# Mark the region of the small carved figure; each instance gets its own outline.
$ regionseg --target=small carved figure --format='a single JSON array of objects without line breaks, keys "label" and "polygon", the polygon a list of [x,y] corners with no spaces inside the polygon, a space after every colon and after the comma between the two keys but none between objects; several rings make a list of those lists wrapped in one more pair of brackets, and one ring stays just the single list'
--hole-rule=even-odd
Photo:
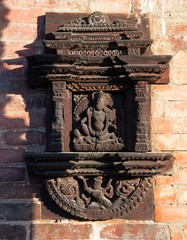
[{"label": "small carved figure", "polygon": [[110,94],[101,91],[98,93],[93,93],[92,96],[92,100],[90,108],[89,106],[86,112],[86,116],[80,121],[81,125],[82,126],[78,129],[77,127],[74,131],[74,145],[81,144],[89,144],[94,145],[94,149],[92,150],[98,150],[102,147],[98,147],[100,146],[108,144],[114,145],[118,145],[123,146],[122,141],[122,139],[121,139],[116,136],[116,128],[117,130],[116,121],[116,112],[114,108],[113,107],[113,102],[111,97]]},{"label": "small carved figure", "polygon": [[[84,190],[90,194],[92,196],[89,198],[87,198],[84,194],[82,197],[85,201],[89,209],[90,208],[97,208],[106,209],[111,207],[112,206],[112,202],[107,198],[112,198],[114,193],[113,188],[113,187],[111,184],[112,180],[110,179],[107,184],[106,188],[103,188],[102,185],[103,181],[103,177],[101,176],[94,178],[94,182],[93,187],[94,188],[88,187],[88,185],[85,178],[83,176],[79,176],[79,179],[82,179],[84,187]],[[95,198],[95,199],[97,202],[91,200],[92,197]]]}]

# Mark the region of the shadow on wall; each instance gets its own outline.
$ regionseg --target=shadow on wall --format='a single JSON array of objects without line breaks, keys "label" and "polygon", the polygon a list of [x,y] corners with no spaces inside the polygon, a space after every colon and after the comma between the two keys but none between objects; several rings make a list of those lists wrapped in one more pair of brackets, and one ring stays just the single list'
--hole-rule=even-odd
[{"label": "shadow on wall", "polygon": [[[25,151],[40,151],[45,149],[45,90],[37,91],[29,89],[27,83],[27,62],[26,57],[35,53],[41,53],[42,49],[41,39],[43,38],[44,20],[44,16],[38,17],[38,33],[36,38],[31,44],[24,46],[25,50],[16,51],[18,58],[10,58],[8,46],[12,48],[19,40],[14,40],[14,33],[12,33],[12,39],[8,39],[7,42],[0,41],[0,222],[0,239],[3,235],[3,239],[29,239],[30,231],[28,228],[28,221],[40,219],[41,215],[40,203],[36,200],[39,196],[39,189],[40,187],[38,179],[28,179],[24,154]],[[12,11],[5,6],[6,1],[0,1],[0,39],[3,39],[3,34],[9,27],[10,23],[8,19]],[[25,225],[23,224],[19,225],[19,221],[24,221]]]}]

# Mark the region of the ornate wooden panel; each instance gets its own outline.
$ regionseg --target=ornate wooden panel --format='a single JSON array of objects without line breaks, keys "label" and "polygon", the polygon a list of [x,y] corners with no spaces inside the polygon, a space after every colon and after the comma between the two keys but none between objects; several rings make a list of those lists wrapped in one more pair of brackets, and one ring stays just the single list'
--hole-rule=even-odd
[{"label": "ornate wooden panel", "polygon": [[172,166],[172,155],[168,153],[151,153],[150,130],[150,84],[168,83],[167,74],[168,62],[172,56],[152,56],[149,49],[152,42],[149,38],[147,20],[145,16],[133,17],[118,15],[106,15],[99,12],[95,12],[89,15],[83,14],[66,14],[48,13],[46,17],[46,39],[44,40],[45,54],[29,57],[29,80],[30,86],[35,88],[46,87],[47,99],[46,105],[47,111],[47,126],[46,130],[47,142],[46,153],[30,153],[26,155],[30,174],[43,176],[48,194],[59,207],[77,217],[93,220],[116,218],[120,217],[136,219],[136,214],[142,207],[143,200],[152,187],[152,175],[166,173]]}]

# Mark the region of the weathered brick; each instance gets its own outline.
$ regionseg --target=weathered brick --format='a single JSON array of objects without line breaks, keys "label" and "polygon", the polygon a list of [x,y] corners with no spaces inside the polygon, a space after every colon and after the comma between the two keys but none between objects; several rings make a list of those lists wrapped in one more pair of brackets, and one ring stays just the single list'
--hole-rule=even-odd
[{"label": "weathered brick", "polygon": [[183,101],[187,100],[187,93],[186,95],[187,89],[187,85],[180,85],[176,87],[175,85],[154,85],[156,86],[152,87],[152,95],[155,100],[166,100],[179,101],[179,100]]},{"label": "weathered brick", "polygon": [[14,41],[19,40],[20,43],[25,41],[26,40],[34,41],[38,37],[37,32],[37,25],[35,24],[10,24],[3,32],[3,33],[2,41]]},{"label": "weathered brick", "polygon": [[173,67],[186,68],[187,64],[187,50],[181,50],[176,53],[178,54],[175,54],[170,62],[170,66]]},{"label": "weathered brick", "polygon": [[0,199],[29,199],[38,198],[40,195],[40,185],[34,184],[30,185],[22,184],[23,185],[17,184],[6,184],[2,185],[1,183],[0,188]]},{"label": "weathered brick", "polygon": [[[175,65],[173,65],[170,69],[170,82],[176,85],[177,85],[177,87],[181,85],[183,86],[187,84],[187,68],[185,67],[175,67]],[[180,99],[180,96],[179,97]]]},{"label": "weathered brick", "polygon": [[151,45],[151,49],[153,53],[154,54],[158,54],[162,55],[166,54],[169,55],[173,55],[177,53],[181,48],[185,48],[186,46],[186,42],[185,42],[183,37],[181,36],[176,37],[174,36],[169,37],[167,36],[156,36],[155,35],[153,44]]},{"label": "weathered brick", "polygon": [[25,104],[22,96],[20,95],[10,94],[6,94],[8,95],[1,94],[0,97],[0,113],[4,114],[9,113],[16,113],[25,111],[26,104],[25,106]]},{"label": "weathered brick", "polygon": [[177,189],[177,200],[178,204],[182,204],[186,205],[187,203],[187,186],[179,186]]},{"label": "weathered brick", "polygon": [[170,226],[170,240],[183,240],[182,226],[181,226],[173,225],[175,226]]},{"label": "weathered brick", "polygon": [[43,47],[41,43],[40,42],[36,42],[32,44],[31,45],[31,40],[26,40],[22,43],[17,42],[19,41],[10,42],[6,42],[3,46],[0,46],[0,47],[2,50],[2,51],[0,50],[0,54],[3,60],[4,59],[9,59],[16,58],[19,56],[30,56],[34,54],[41,54],[43,51]]},{"label": "weathered brick", "polygon": [[176,202],[176,192],[173,186],[168,186],[166,187],[156,187],[154,190],[154,195],[155,203],[160,203],[171,204],[175,202]]},{"label": "weathered brick", "polygon": [[19,240],[23,240],[27,238],[27,231],[25,226],[21,225],[7,224],[1,223],[0,226],[0,239],[5,240],[12,240],[10,239]]},{"label": "weathered brick", "polygon": [[163,150],[164,151],[173,150],[178,151],[182,151],[187,149],[187,134],[175,134],[169,133],[167,134],[158,134],[153,136],[152,139],[152,146],[155,151],[159,151]]},{"label": "weathered brick", "polygon": [[184,152],[174,152],[175,161],[182,167],[187,167],[187,152],[186,151]]},{"label": "weathered brick", "polygon": [[0,149],[0,163],[8,163],[23,162],[24,160],[24,149],[22,148],[16,149],[10,148],[6,148],[4,149]]},{"label": "weathered brick", "polygon": [[[17,9],[13,8],[8,12],[7,16],[6,16],[11,23],[29,23],[37,23],[37,18],[42,15],[46,13],[45,12],[44,8],[31,9],[33,10],[32,11],[29,9],[23,9],[21,8]],[[32,1],[27,1],[31,6],[31,4],[33,5]],[[37,1],[39,2],[38,4],[42,2],[42,1]],[[43,3],[45,1],[47,0],[43,0]]]},{"label": "weathered brick", "polygon": [[183,229],[184,235],[184,239],[187,239],[187,225],[184,225]]},{"label": "weathered brick", "polygon": [[30,120],[30,126],[33,127],[44,127],[45,125],[45,113],[40,111],[38,111],[34,110],[36,111],[31,111],[29,112]]},{"label": "weathered brick", "polygon": [[159,206],[155,206],[155,221],[158,222],[182,222],[186,220],[187,218],[187,210],[186,206],[181,206],[165,205],[161,205]]},{"label": "weathered brick", "polygon": [[131,9],[131,0],[124,1],[122,0],[118,0],[114,1],[110,0],[103,0],[102,2],[98,0],[92,0],[90,1],[89,10],[90,12],[99,11],[105,12],[122,13],[130,13]]},{"label": "weathered brick", "polygon": [[46,97],[45,92],[40,92],[40,94],[33,92],[32,95],[28,95],[26,99],[25,100],[27,108],[27,109],[36,111],[36,109],[45,109],[46,105]]},{"label": "weathered brick", "polygon": [[182,117],[187,116],[187,100],[185,101],[170,101],[166,102],[164,111],[165,115],[165,117]]},{"label": "weathered brick", "polygon": [[28,112],[20,112],[22,113],[18,113],[8,114],[0,115],[0,128],[3,129],[18,129],[31,126],[30,125],[30,117]]},{"label": "weathered brick", "polygon": [[60,224],[32,224],[31,229],[31,239],[33,239],[38,240],[43,238],[44,239],[52,240],[63,239],[69,239],[73,240],[82,239],[91,239],[90,237],[92,233],[92,225],[87,223],[77,223],[73,222],[71,223],[63,222]]},{"label": "weathered brick", "polygon": [[17,182],[21,182],[25,180],[26,169],[23,167],[0,167],[0,182],[12,182],[16,181]]},{"label": "weathered brick", "polygon": [[151,116],[154,117],[163,117],[164,115],[164,102],[160,99],[158,100],[153,100],[151,103]]},{"label": "weathered brick", "polygon": [[21,145],[29,145],[33,144],[37,145],[37,144],[41,145],[44,144],[44,134],[43,132],[33,131],[27,131],[29,132],[21,131],[7,131],[6,133],[5,140],[6,138],[6,143],[10,145],[16,145],[14,146]]},{"label": "weathered brick", "polygon": [[101,226],[100,237],[100,239],[116,239],[120,240],[125,239],[129,239],[136,240],[134,239],[153,240],[164,240],[169,239],[169,229],[165,226],[160,226],[152,224],[124,224],[123,222],[113,221],[112,220],[111,224],[106,224],[108,225]]},{"label": "weathered brick", "polygon": [[14,202],[12,201],[11,203],[7,202],[8,203],[1,203],[0,201],[0,221],[16,221],[21,220],[19,221],[35,220],[39,220],[40,218],[41,213],[40,208],[40,204],[32,202],[33,201],[28,201],[20,203],[21,202]]},{"label": "weathered brick", "polygon": [[159,176],[155,176],[156,184],[156,186],[169,186],[170,184],[170,186],[174,185],[175,181],[174,177],[172,176],[165,176],[157,175]]},{"label": "weathered brick", "polygon": [[152,132],[155,134],[171,133],[172,131],[172,123],[171,119],[170,119],[163,117],[156,117],[152,118],[151,125],[152,123]]},{"label": "weathered brick", "polygon": [[174,177],[175,181],[176,184],[179,185],[187,185],[186,177],[187,175],[187,168],[183,168],[185,169],[179,169],[173,177]]}]

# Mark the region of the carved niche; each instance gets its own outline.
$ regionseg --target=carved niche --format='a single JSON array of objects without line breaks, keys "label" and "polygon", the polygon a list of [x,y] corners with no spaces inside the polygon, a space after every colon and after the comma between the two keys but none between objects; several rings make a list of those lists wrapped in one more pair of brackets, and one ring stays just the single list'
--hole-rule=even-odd
[{"label": "carved niche", "polygon": [[150,138],[150,84],[166,84],[168,80],[168,62],[172,56],[152,56],[149,49],[152,41],[149,39],[147,18],[143,16],[106,15],[99,12],[95,12],[89,15],[83,14],[67,14],[47,13],[46,18],[46,39],[44,40],[45,54],[35,55],[29,58],[29,82],[31,87],[37,88],[45,87],[47,95],[46,107],[47,111],[47,124],[46,131],[47,141],[46,152],[36,153],[26,153],[30,175],[42,176],[49,196],[58,207],[78,218],[93,220],[116,218],[139,219],[138,214],[145,215],[147,210],[149,217],[151,214],[145,201],[149,201],[150,208],[154,209],[150,192],[152,188],[152,177],[156,174],[165,174],[172,166],[172,155],[168,153],[152,153]]}]

